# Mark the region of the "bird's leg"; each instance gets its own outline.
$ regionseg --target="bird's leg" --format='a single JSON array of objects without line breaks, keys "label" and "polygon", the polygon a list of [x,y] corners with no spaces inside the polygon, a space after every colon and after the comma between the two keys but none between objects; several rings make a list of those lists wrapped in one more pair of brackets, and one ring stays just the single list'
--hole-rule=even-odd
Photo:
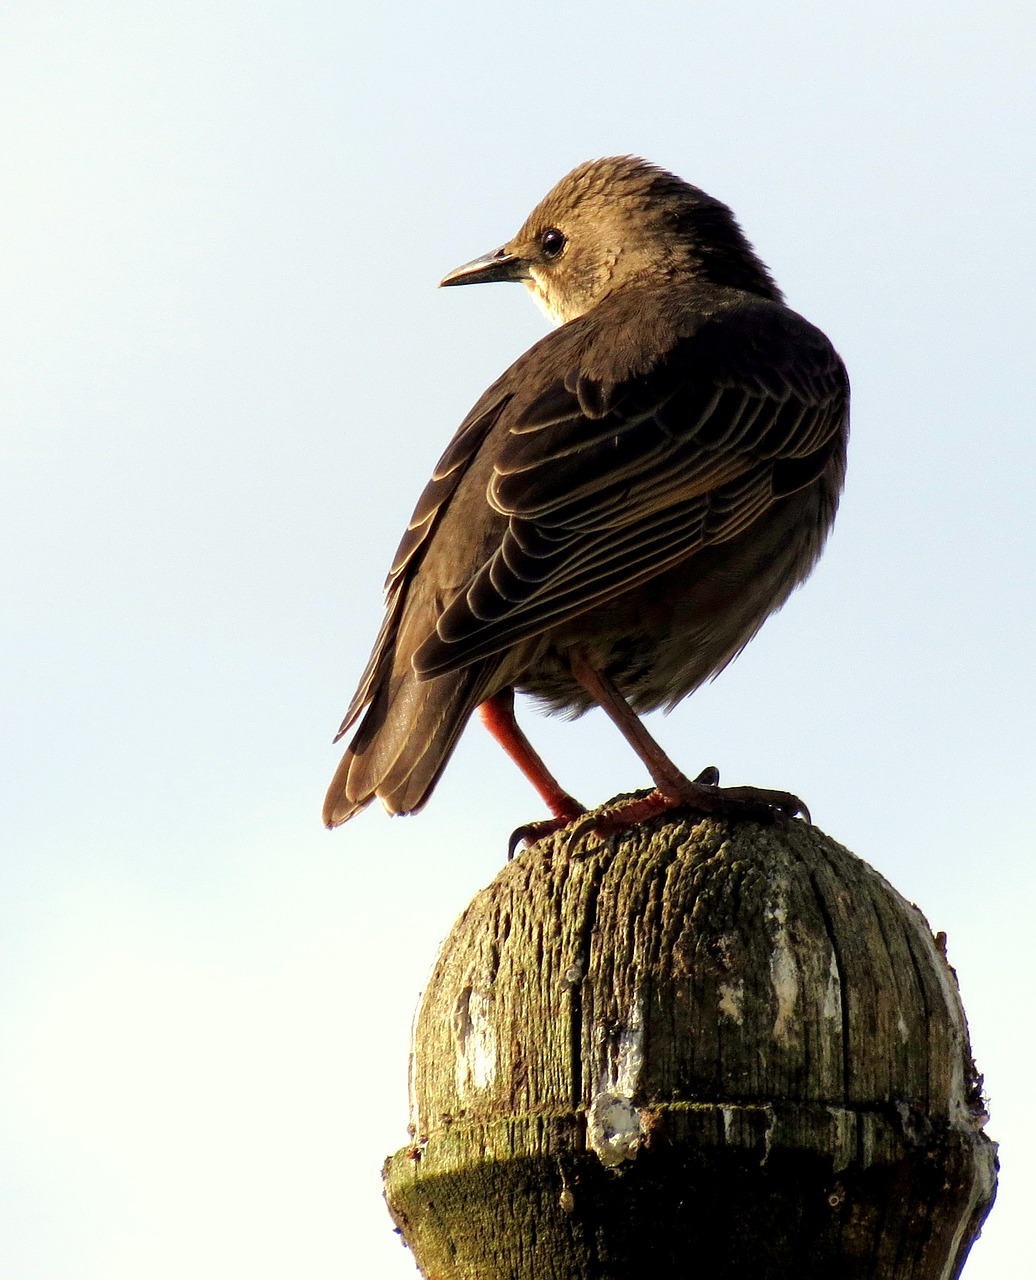
[{"label": "bird's leg", "polygon": [[561,787],[518,725],[514,713],[514,691],[508,687],[479,705],[479,714],[484,724],[521,770],[553,814],[553,819],[525,824],[512,834],[509,844],[509,859],[520,842],[531,843],[562,828],[586,812],[585,808]]},{"label": "bird's leg", "polygon": [[514,690],[507,688],[479,705],[479,713],[484,724],[522,771],[555,817],[569,821],[585,812],[585,808],[561,787],[518,725],[514,713]]},{"label": "bird's leg", "polygon": [[809,820],[808,809],[798,798],[788,793],[751,787],[718,787],[718,771],[707,769],[693,781],[680,771],[650,734],[609,677],[590,664],[582,652],[574,649],[570,654],[570,667],[575,678],[612,720],[647,768],[657,789],[648,796],[627,802],[595,821],[595,828],[621,829],[674,808],[689,807],[710,815],[720,815],[772,821],[777,816],[792,817],[800,813]]}]

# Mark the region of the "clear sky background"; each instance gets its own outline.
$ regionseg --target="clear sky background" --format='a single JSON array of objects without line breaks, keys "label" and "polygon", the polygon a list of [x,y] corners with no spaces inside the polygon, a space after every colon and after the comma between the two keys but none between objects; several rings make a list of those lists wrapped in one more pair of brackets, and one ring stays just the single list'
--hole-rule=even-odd
[{"label": "clear sky background", "polygon": [[[0,16],[0,565],[3,755],[0,823],[0,1273],[15,1280],[250,1280],[415,1275],[381,1205],[380,1162],[407,1141],[406,1064],[411,1013],[441,938],[469,899],[501,866],[508,832],[543,812],[521,775],[473,724],[427,810],[406,821],[372,810],[333,835],[319,825],[320,802],[339,754],[330,744],[379,624],[381,580],[416,496],[458,421],[490,380],[545,330],[523,289],[435,290],[444,271],[504,241],[557,178],[586,158],[635,151],[729,202],[794,306],[833,337],[853,376],[854,414],[848,485],[835,535],[814,578],[717,682],[651,726],[688,771],[716,762],[727,780],[795,790],[823,828],[879,868],[949,936],[1002,1153],[1001,1197],[966,1270],[967,1280],[1031,1275],[1033,1172],[1034,647],[1033,400],[1036,21],[1027,3],[746,3],[384,4],[12,0]],[[524,712],[523,722],[563,780],[588,804],[648,780],[599,713],[569,725]]]}]

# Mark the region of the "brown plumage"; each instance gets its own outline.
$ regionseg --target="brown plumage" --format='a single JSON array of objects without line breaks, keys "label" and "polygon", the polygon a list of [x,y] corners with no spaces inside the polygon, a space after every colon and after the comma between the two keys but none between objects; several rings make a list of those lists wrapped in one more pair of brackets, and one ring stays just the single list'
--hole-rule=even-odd
[{"label": "brown plumage", "polygon": [[641,159],[622,157],[581,164],[547,195],[508,245],[446,276],[443,285],[521,279],[561,327],[536,344],[487,390],[461,425],[420,499],[388,575],[386,619],[339,736],[363,716],[329,790],[323,818],[330,827],[342,823],[377,796],[391,813],[411,813],[425,803],[470,715],[477,706],[551,806],[557,826],[583,811],[552,779],[513,724],[511,690],[531,693],[551,710],[579,714],[599,701],[645,760],[660,790],[658,808],[737,793],[686,781],[630,714],[673,705],[726,665],[812,570],[832,523],[844,475],[848,422],[848,381],[841,361],[824,335],[791,310],[724,204]]}]

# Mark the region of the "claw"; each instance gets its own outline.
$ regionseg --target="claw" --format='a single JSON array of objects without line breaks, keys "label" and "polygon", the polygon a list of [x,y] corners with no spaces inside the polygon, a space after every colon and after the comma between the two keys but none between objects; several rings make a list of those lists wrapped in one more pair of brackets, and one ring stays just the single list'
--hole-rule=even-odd
[{"label": "claw", "polygon": [[566,855],[571,856],[582,839],[589,835],[597,836],[602,842],[607,833],[605,819],[609,810],[602,811],[598,810],[584,815],[571,824],[571,828],[568,832],[565,844]]},{"label": "claw", "polygon": [[572,807],[550,819],[545,819],[524,824],[513,831],[508,842],[508,861],[512,860],[520,844],[525,844],[527,848],[545,837],[550,836],[574,823],[578,826],[586,815],[586,809],[572,801]]},{"label": "claw", "polygon": [[566,825],[564,821],[553,819],[526,823],[515,829],[509,837],[507,859],[511,862],[521,843],[528,847],[541,839],[552,834]]}]

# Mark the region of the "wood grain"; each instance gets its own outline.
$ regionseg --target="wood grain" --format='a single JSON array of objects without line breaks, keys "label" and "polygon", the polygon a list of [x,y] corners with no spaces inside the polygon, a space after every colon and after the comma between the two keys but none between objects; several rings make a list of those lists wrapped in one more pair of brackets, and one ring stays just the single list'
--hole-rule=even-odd
[{"label": "wood grain", "polygon": [[796,821],[785,828],[674,819],[629,832],[617,843],[566,848],[562,835],[522,853],[468,906],[443,947],[416,1019],[411,1071],[413,1143],[385,1165],[388,1205],[424,1274],[438,1280],[678,1277],[707,1267],[710,1277],[952,1280],[994,1197],[996,1166],[955,979],[923,916],[875,871],[816,829]]}]

